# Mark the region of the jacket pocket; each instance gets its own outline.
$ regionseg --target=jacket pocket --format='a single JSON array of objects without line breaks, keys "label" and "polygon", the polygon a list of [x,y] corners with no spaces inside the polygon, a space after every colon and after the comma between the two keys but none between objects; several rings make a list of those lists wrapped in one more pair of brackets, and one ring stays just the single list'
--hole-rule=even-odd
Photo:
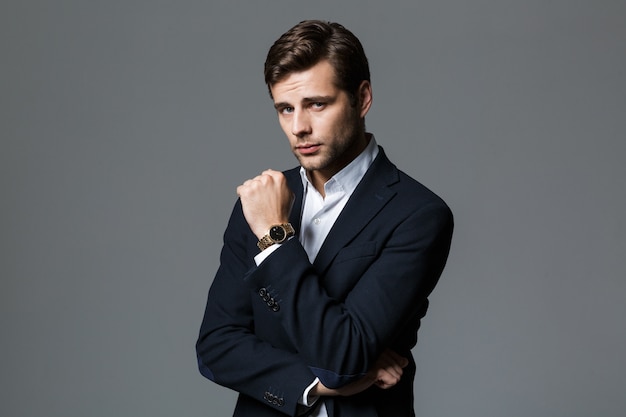
[{"label": "jacket pocket", "polygon": [[372,257],[376,255],[376,241],[367,241],[369,242],[364,242],[354,245],[346,247],[339,251],[335,259],[334,264],[337,264],[354,259]]}]

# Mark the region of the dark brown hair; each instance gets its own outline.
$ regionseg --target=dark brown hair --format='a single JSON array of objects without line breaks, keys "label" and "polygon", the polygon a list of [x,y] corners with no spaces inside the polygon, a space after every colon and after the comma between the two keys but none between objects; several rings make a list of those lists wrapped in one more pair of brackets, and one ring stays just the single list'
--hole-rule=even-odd
[{"label": "dark brown hair", "polygon": [[315,20],[307,20],[301,22],[286,32],[273,44],[268,53],[264,68],[265,81],[271,93],[271,87],[291,73],[307,70],[323,60],[328,60],[335,70],[335,80],[337,87],[347,92],[354,103],[359,86],[363,80],[370,81],[370,75],[368,62],[361,43],[355,35],[338,23]]}]

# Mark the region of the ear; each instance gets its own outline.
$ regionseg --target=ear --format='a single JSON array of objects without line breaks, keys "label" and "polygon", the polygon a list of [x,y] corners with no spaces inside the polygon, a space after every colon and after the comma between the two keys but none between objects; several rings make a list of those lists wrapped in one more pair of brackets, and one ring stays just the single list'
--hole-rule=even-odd
[{"label": "ear", "polygon": [[363,80],[360,85],[357,92],[358,96],[358,100],[359,112],[361,118],[364,118],[368,112],[372,104],[373,97],[371,84],[368,80]]}]

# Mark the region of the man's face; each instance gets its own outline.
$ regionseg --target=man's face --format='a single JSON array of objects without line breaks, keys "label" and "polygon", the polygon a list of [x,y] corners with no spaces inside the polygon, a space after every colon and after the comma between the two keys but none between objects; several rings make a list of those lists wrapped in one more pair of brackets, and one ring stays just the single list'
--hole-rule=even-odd
[{"label": "man's face", "polygon": [[350,97],[347,92],[338,88],[334,82],[334,69],[328,61],[321,61],[310,69],[300,72],[291,73],[285,78],[272,86],[271,90],[281,127],[289,140],[293,153],[306,170],[311,180],[316,186],[324,183],[354,159],[364,149],[367,144],[362,121],[371,104],[371,88],[367,80],[363,82],[357,94],[357,103],[351,106]]}]

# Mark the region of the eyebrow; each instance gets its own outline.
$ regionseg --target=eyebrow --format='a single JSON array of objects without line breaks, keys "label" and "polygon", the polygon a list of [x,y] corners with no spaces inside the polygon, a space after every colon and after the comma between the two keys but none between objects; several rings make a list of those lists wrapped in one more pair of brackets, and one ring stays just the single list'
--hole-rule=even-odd
[{"label": "eyebrow", "polygon": [[329,96],[314,96],[312,97],[305,97],[302,101],[303,103],[320,102],[328,102],[333,100],[333,97]]},{"label": "eyebrow", "polygon": [[287,107],[292,107],[289,103],[285,102],[281,102],[277,103],[274,103],[274,107],[276,110]]},{"label": "eyebrow", "polygon": [[[306,97],[301,100],[301,102],[306,104],[310,103],[321,102],[331,102],[335,99],[331,96],[313,96],[311,97]],[[274,109],[278,109],[286,107],[292,107],[294,106],[289,103],[285,102],[279,102],[274,104]]]}]

